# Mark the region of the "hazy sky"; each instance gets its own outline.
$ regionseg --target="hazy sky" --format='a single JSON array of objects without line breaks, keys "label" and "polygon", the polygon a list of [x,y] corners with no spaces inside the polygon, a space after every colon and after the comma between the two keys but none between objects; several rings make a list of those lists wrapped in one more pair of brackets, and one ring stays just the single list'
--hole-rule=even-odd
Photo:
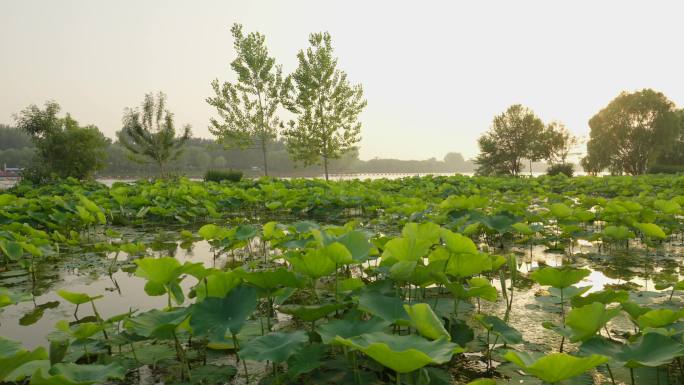
[{"label": "hazy sky", "polygon": [[77,0],[0,0],[0,122],[12,123],[12,115],[29,104],[54,99],[83,124],[94,123],[110,138],[119,128],[124,107],[138,105],[146,92],[164,90],[178,124],[191,123],[195,136],[210,137],[206,126],[213,111],[205,102],[212,79],[235,80],[229,65],[234,56],[229,27],[234,21],[244,24],[245,30],[265,33],[270,50],[287,73],[295,69],[297,50],[306,47],[309,32],[330,31],[341,69],[347,72],[351,81],[363,83],[368,106],[362,116],[361,158],[392,157],[407,159],[441,158],[451,150],[472,157],[478,153],[476,138],[489,127],[492,117],[516,102],[528,105],[544,120],[560,119],[578,136],[588,135],[588,119],[621,91],[649,87],[659,90],[681,107],[684,103],[684,1],[509,1],[313,1],[281,0],[263,1]]}]

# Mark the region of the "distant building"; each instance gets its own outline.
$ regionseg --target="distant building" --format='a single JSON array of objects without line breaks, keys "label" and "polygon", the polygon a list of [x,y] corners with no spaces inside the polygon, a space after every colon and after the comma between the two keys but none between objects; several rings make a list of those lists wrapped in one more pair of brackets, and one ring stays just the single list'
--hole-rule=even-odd
[{"label": "distant building", "polygon": [[0,171],[0,177],[4,177],[13,178],[19,177],[21,173],[24,170],[21,168],[15,168],[3,166],[3,167]]}]

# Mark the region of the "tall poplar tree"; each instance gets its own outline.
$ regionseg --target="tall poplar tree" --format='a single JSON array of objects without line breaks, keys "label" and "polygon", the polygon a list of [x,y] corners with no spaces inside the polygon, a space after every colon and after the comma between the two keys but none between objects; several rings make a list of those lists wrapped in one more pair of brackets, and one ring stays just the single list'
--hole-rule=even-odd
[{"label": "tall poplar tree", "polygon": [[277,138],[278,128],[282,125],[277,113],[280,105],[283,80],[281,67],[275,64],[275,59],[269,56],[264,36],[256,31],[245,35],[240,24],[234,24],[231,30],[234,40],[234,46],[237,56],[230,65],[237,75],[237,83],[225,82],[221,85],[217,78],[211,84],[215,93],[214,97],[207,98],[207,102],[216,109],[220,119],[212,118],[209,130],[225,145],[243,149],[258,146],[262,151],[264,175],[268,175],[267,149],[269,144]]},{"label": "tall poplar tree", "polygon": [[329,33],[312,33],[309,38],[310,47],[306,51],[300,50],[297,56],[299,64],[296,70],[287,81],[289,89],[287,103],[288,109],[297,115],[296,121],[290,121],[289,126],[284,132],[288,150],[294,161],[301,162],[305,165],[323,165],[326,181],[330,177],[328,168],[330,160],[339,158],[345,153],[353,149],[360,140],[361,123],[357,120],[359,115],[367,103],[363,96],[362,85],[352,85],[347,78],[347,74],[337,68],[337,60],[334,56]]}]

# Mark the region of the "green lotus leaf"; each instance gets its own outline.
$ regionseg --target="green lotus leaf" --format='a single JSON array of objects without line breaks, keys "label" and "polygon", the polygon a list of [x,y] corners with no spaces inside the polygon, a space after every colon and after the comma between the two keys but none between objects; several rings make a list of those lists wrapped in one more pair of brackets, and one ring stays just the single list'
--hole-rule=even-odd
[{"label": "green lotus leaf", "polygon": [[599,354],[611,357],[611,361],[616,363],[619,366],[624,366],[630,368],[635,368],[644,366],[649,367],[656,367],[670,363],[674,358],[684,356],[684,344],[669,337],[656,333],[649,333],[644,335],[635,342],[628,344],[623,344],[609,341],[604,338],[598,336],[584,342],[580,348],[580,352],[588,354]]},{"label": "green lotus leaf", "polygon": [[364,334],[381,331],[390,325],[390,323],[378,317],[374,317],[368,320],[337,320],[318,326],[317,331],[324,344],[332,344],[337,336],[346,339]]},{"label": "green lotus leaf", "polygon": [[412,282],[413,280],[414,274],[418,265],[416,261],[400,261],[393,264],[390,268],[390,276],[394,281],[401,282]]},{"label": "green lotus leaf", "polygon": [[285,362],[290,357],[301,349],[308,340],[306,332],[301,330],[291,333],[273,332],[249,341],[240,351],[241,358],[249,360],[260,361],[269,361],[277,363]]},{"label": "green lotus leaf", "polygon": [[212,224],[208,224],[203,226],[199,229],[198,233],[203,239],[208,240],[221,240],[226,238],[232,235],[232,233],[229,229]]},{"label": "green lotus leaf", "polygon": [[93,322],[86,322],[78,323],[74,325],[69,325],[68,321],[62,320],[56,323],[56,328],[62,332],[66,333],[72,337],[78,340],[83,340],[88,338],[94,335],[99,332],[104,328],[99,323]]},{"label": "green lotus leaf", "polygon": [[523,342],[522,336],[520,332],[506,323],[506,322],[495,316],[489,315],[486,316],[482,315],[476,315],[475,319],[488,330],[501,338],[502,341],[508,344],[519,344]]},{"label": "green lotus leaf", "polygon": [[405,261],[409,262],[413,261],[417,261],[421,258],[427,256],[429,249],[432,244],[429,240],[421,239],[400,237],[389,240],[384,246],[384,251],[382,257],[385,260],[392,258],[398,261]]},{"label": "green lotus leaf", "polygon": [[363,280],[357,277],[353,277],[338,281],[338,290],[341,292],[353,291],[361,288],[365,286]]},{"label": "green lotus leaf", "polygon": [[456,297],[462,299],[477,298],[481,298],[491,302],[495,302],[498,295],[497,289],[491,285],[488,279],[481,277],[473,277],[467,281],[467,285],[465,286],[458,283],[450,283],[445,285],[452,293]]},{"label": "green lotus leaf", "polygon": [[103,298],[103,295],[100,295],[92,297],[84,293],[72,292],[64,290],[57,290],[57,294],[64,299],[73,304],[78,305],[90,302],[91,301]]},{"label": "green lotus leaf", "polygon": [[553,216],[559,219],[563,219],[571,216],[573,213],[572,209],[566,205],[562,203],[555,203],[550,206],[550,211]]},{"label": "green lotus leaf", "polygon": [[562,267],[558,268],[550,267],[544,267],[534,271],[530,275],[529,277],[541,285],[550,286],[560,289],[563,289],[581,281],[583,279],[590,274],[591,271],[587,269],[578,269],[570,267]]},{"label": "green lotus leaf", "polygon": [[332,274],[336,269],[335,262],[323,253],[321,249],[317,249],[315,250],[310,250],[302,255],[300,256],[290,257],[289,261],[293,264],[294,270],[312,278],[317,279]]},{"label": "green lotus leaf", "polygon": [[627,240],[635,237],[634,233],[629,230],[626,226],[617,226],[611,225],[605,227],[602,233],[604,237],[614,240]]},{"label": "green lotus leaf", "polygon": [[22,383],[28,378],[34,374],[38,370],[42,370],[47,373],[50,370],[51,366],[50,360],[34,360],[25,363],[21,365],[11,372],[6,375],[5,381],[9,382]]},{"label": "green lotus leaf", "polygon": [[306,322],[310,322],[318,320],[337,310],[347,307],[347,304],[343,303],[325,303],[327,304],[313,305],[299,305],[293,304],[280,306],[278,309],[281,313],[289,314]]},{"label": "green lotus leaf", "polygon": [[337,337],[336,341],[341,344],[349,346],[362,352],[381,364],[399,373],[408,373],[430,364],[442,364],[450,361],[453,355],[464,351],[459,346],[444,339],[429,341],[417,335],[393,335],[381,332],[365,334],[349,339]]},{"label": "green lotus leaf", "polygon": [[573,309],[567,314],[566,321],[566,326],[570,328],[572,332],[571,342],[584,341],[592,337],[611,319],[619,314],[621,310],[620,308],[607,309],[605,305],[595,301],[594,303]]},{"label": "green lotus leaf", "polygon": [[8,259],[15,261],[19,259],[23,254],[23,250],[21,245],[19,242],[11,241],[0,241],[0,249]]},{"label": "green lotus leaf", "polygon": [[531,235],[535,233],[535,231],[530,228],[528,224],[522,223],[516,223],[510,226],[519,233],[525,235]]},{"label": "green lotus leaf", "polygon": [[20,343],[0,337],[0,382],[10,379],[7,377],[16,370],[29,362],[40,360],[46,360],[48,357],[47,351],[42,347],[36,348],[35,350],[31,351],[26,350]]},{"label": "green lotus leaf", "polygon": [[291,378],[295,378],[305,373],[309,373],[322,365],[322,361],[325,357],[325,346],[317,343],[306,346],[293,355],[287,360],[288,370],[287,375]]},{"label": "green lotus leaf", "polygon": [[137,266],[135,274],[136,276],[144,278],[150,282],[153,282],[159,284],[167,284],[177,279],[182,271],[182,267],[180,263],[176,258],[170,257],[155,258],[153,257],[146,257],[134,261]]},{"label": "green lotus leaf", "polygon": [[482,378],[470,382],[467,384],[465,385],[496,385],[496,381],[492,379],[488,378]]},{"label": "green lotus leaf", "polygon": [[477,248],[473,241],[469,238],[460,234],[452,232],[446,229],[442,229],[440,235],[446,245],[446,249],[452,253],[457,254],[477,254],[478,252]]},{"label": "green lotus leaf", "polygon": [[377,316],[387,321],[392,323],[400,321],[403,322],[408,322],[409,317],[403,306],[404,304],[400,297],[386,296],[381,293],[373,291],[366,291],[360,295],[358,309]]},{"label": "green lotus leaf", "polygon": [[678,213],[681,209],[680,204],[674,200],[667,200],[669,201],[659,199],[659,200],[654,201],[653,206],[659,210],[666,214],[674,214]]},{"label": "green lotus leaf", "polygon": [[220,365],[208,364],[206,365],[197,366],[191,369],[191,375],[193,383],[198,384],[221,384],[229,382],[237,375],[237,368],[232,365]]},{"label": "green lotus leaf", "polygon": [[624,301],[621,305],[624,311],[629,315],[631,319],[635,321],[642,315],[652,310],[647,307],[643,307],[632,301]]},{"label": "green lotus leaf", "polygon": [[4,287],[0,287],[0,308],[16,304],[22,301],[30,300],[31,296],[27,293],[18,293]]},{"label": "green lotus leaf", "polygon": [[414,238],[414,239],[427,241],[428,243],[433,244],[439,242],[440,236],[440,228],[437,224],[430,222],[423,223],[409,223],[405,224],[402,230],[402,236],[406,238]]},{"label": "green lotus leaf", "polygon": [[442,322],[429,305],[425,303],[416,303],[418,304],[410,305],[404,304],[403,306],[409,317],[412,325],[423,337],[433,340],[444,338],[451,341],[451,337],[445,328]]},{"label": "green lotus leaf", "polygon": [[651,238],[664,239],[668,237],[663,230],[657,225],[652,223],[637,223],[633,225],[646,236]]},{"label": "green lotus leaf", "polygon": [[252,287],[238,286],[223,298],[209,297],[202,301],[193,304],[190,308],[190,326],[196,335],[206,335],[212,340],[223,340],[227,332],[231,334],[237,334],[249,316],[255,311],[257,304],[256,289]]},{"label": "green lotus leaf", "polygon": [[80,365],[72,363],[59,363],[54,365],[49,372],[55,376],[62,377],[74,384],[88,384],[101,383],[108,379],[123,379],[127,370],[117,363],[113,363],[106,365],[92,364],[84,365]]},{"label": "green lotus leaf", "polygon": [[295,274],[283,268],[279,268],[275,270],[259,271],[250,272],[240,269],[233,270],[235,273],[246,282],[257,287],[257,288],[268,291],[281,287],[300,287],[300,282]]},{"label": "green lotus leaf", "polygon": [[573,296],[571,300],[572,307],[579,307],[591,304],[597,302],[605,304],[614,303],[622,303],[628,301],[629,297],[629,292],[622,290],[604,289],[604,290],[592,293],[585,296]]},{"label": "green lotus leaf", "polygon": [[479,253],[471,254],[457,253],[451,255],[447,262],[446,271],[449,275],[461,278],[469,277],[492,269],[492,260],[488,255]]},{"label": "green lotus leaf", "polygon": [[352,256],[352,259],[357,262],[362,262],[367,260],[372,248],[367,236],[363,232],[357,231],[350,231],[337,238],[337,242],[345,246]]},{"label": "green lotus leaf", "polygon": [[637,323],[642,330],[648,327],[653,328],[658,328],[666,326],[671,324],[675,322],[684,316],[684,311],[675,311],[668,309],[657,309],[648,311],[643,314],[638,316]]},{"label": "green lotus leaf", "polygon": [[218,271],[212,273],[198,283],[195,290],[197,297],[199,301],[203,300],[208,297],[223,298],[232,290],[240,284],[242,280],[239,275],[232,271],[224,272]]},{"label": "green lotus leaf", "polygon": [[553,384],[578,376],[597,366],[608,362],[609,358],[605,356],[593,354],[586,357],[577,357],[569,355],[565,353],[556,353],[548,354],[538,359],[525,352],[508,351],[503,357],[507,360],[512,362],[520,367],[526,372],[548,383]]},{"label": "green lotus leaf", "polygon": [[337,266],[348,264],[354,261],[350,252],[344,245],[338,242],[333,242],[325,247],[319,251],[320,254],[328,258],[334,262]]},{"label": "green lotus leaf", "polygon": [[142,313],[136,317],[130,318],[124,322],[126,329],[141,336],[150,338],[165,339],[169,339],[173,337],[173,333],[180,324],[188,317],[189,313],[188,308],[178,308],[164,311],[155,309]]}]

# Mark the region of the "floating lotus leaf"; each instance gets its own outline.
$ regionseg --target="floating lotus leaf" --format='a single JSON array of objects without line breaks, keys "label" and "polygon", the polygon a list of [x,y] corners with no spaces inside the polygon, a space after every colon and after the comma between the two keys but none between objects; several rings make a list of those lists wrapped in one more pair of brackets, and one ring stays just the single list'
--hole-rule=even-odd
[{"label": "floating lotus leaf", "polygon": [[205,335],[214,340],[223,340],[226,333],[237,334],[248,317],[255,311],[257,303],[256,289],[252,287],[240,286],[231,291],[228,295],[222,298],[209,297],[202,301],[198,302],[191,306],[190,311],[191,316],[190,321],[190,325],[193,331],[197,335]]},{"label": "floating lotus leaf", "polygon": [[580,352],[591,354],[599,354],[611,357],[611,360],[620,366],[624,366],[630,368],[635,368],[643,366],[650,367],[656,367],[670,363],[675,358],[684,356],[684,344],[669,337],[656,333],[648,333],[637,340],[636,342],[628,344],[622,344],[610,341],[598,336],[584,342],[580,348]]},{"label": "floating lotus leaf", "polygon": [[442,322],[429,305],[425,303],[417,303],[419,304],[409,305],[405,304],[403,306],[409,317],[413,327],[416,328],[421,335],[432,340],[443,338],[449,340],[452,338],[445,328]]},{"label": "floating lotus leaf", "polygon": [[580,281],[590,274],[590,270],[586,269],[579,269],[568,267],[562,267],[558,268],[550,267],[544,267],[534,271],[530,275],[529,277],[541,285],[550,286],[561,289],[568,287]]},{"label": "floating lotus leaf", "polygon": [[608,357],[601,355],[593,354],[586,357],[577,357],[569,355],[565,353],[553,353],[537,358],[525,352],[508,351],[503,357],[519,366],[526,372],[548,383],[553,384],[578,376],[597,366],[605,363],[609,361]]},{"label": "floating lotus leaf", "polygon": [[442,364],[450,361],[453,355],[464,351],[459,346],[444,339],[429,341],[417,335],[393,335],[380,332],[375,332],[348,339],[336,337],[336,342],[349,346],[362,352],[383,365],[399,373],[408,373],[430,364]]},{"label": "floating lotus leaf", "polygon": [[587,340],[592,337],[611,319],[619,314],[621,310],[620,308],[607,309],[605,305],[595,301],[594,303],[573,309],[567,315],[565,324],[572,332],[571,341],[574,342]]},{"label": "floating lotus leaf", "polygon": [[337,320],[318,326],[317,331],[324,344],[332,344],[337,336],[346,339],[364,334],[381,331],[390,325],[390,323],[378,317],[374,317],[369,320]]},{"label": "floating lotus leaf", "polygon": [[240,350],[240,356],[244,359],[258,361],[269,361],[277,363],[285,362],[291,356],[299,351],[308,340],[306,332],[300,330],[292,333],[274,332],[256,338],[250,341]]}]

